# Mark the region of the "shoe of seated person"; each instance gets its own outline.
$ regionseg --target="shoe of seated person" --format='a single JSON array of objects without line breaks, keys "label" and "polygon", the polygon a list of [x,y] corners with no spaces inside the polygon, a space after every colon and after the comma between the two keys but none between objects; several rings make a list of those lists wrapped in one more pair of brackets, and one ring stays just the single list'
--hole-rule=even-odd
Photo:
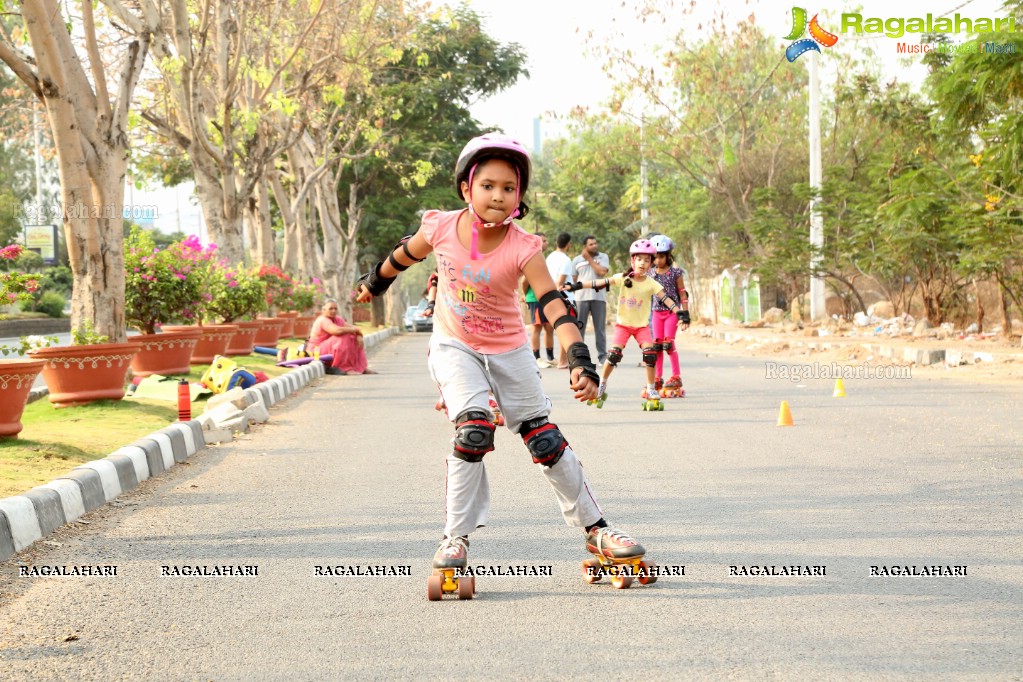
[{"label": "shoe of seated person", "polygon": [[347,375],[347,372],[338,368],[332,366],[328,366],[325,370],[325,374],[330,375]]}]

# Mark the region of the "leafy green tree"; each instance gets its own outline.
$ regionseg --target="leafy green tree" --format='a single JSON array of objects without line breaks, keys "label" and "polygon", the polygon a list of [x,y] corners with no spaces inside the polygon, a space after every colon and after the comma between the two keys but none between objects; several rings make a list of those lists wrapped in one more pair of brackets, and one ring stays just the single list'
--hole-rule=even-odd
[{"label": "leafy green tree", "polygon": [[[961,205],[973,207],[972,215],[960,224],[962,256],[957,263],[965,277],[991,279],[999,286],[1005,335],[1011,334],[1010,307],[1023,311],[1023,180],[1023,120],[1020,95],[1023,91],[1023,39],[1016,33],[991,33],[978,37],[977,44],[992,43],[1012,46],[1014,50],[994,53],[984,51],[960,52],[952,57],[934,54],[927,56],[932,70],[928,82],[928,90],[936,105],[942,134],[951,139],[961,140],[963,152],[956,156],[954,164],[942,164],[952,193],[959,197]],[[1003,11],[1016,15],[1023,9],[1023,3],[1015,1],[1003,4]]]},{"label": "leafy green tree", "polygon": [[[358,241],[363,270],[382,258],[401,237],[417,230],[422,210],[459,206],[452,175],[457,155],[468,140],[484,131],[468,110],[473,102],[512,86],[519,77],[527,74],[524,66],[526,55],[517,43],[502,43],[484,31],[479,15],[465,4],[435,13],[422,21],[396,61],[373,79],[369,93],[363,93],[353,105],[384,112],[392,119],[388,127],[391,136],[380,152],[347,163],[339,182],[339,196],[350,211],[360,211]],[[408,299],[417,300],[425,282],[425,267],[409,279]],[[354,187],[358,196],[356,204],[351,202]],[[377,322],[383,312],[376,308]],[[391,313],[402,311],[396,304]]]}]

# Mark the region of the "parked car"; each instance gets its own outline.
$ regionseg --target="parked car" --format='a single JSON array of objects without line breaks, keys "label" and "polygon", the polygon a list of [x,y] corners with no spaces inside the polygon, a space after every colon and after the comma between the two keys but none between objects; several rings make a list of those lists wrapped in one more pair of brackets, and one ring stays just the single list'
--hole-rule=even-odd
[{"label": "parked car", "polygon": [[422,314],[426,307],[426,301],[422,300],[418,306],[409,306],[406,310],[404,321],[404,326],[407,331],[433,331],[433,318],[423,316]]}]

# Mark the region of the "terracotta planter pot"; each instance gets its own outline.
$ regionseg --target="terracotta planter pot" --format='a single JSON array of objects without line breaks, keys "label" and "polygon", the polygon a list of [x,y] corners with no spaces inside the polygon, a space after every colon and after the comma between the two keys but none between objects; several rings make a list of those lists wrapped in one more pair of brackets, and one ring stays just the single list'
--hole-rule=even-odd
[{"label": "terracotta planter pot", "polygon": [[300,316],[294,319],[293,332],[294,337],[304,339],[308,338],[311,328],[318,316]]},{"label": "terracotta planter pot", "polygon": [[276,314],[277,319],[285,320],[282,326],[279,338],[289,338],[294,336],[294,322],[298,315],[298,311],[289,311],[285,312],[280,312]]},{"label": "terracotta planter pot", "polygon": [[0,438],[16,437],[22,429],[21,419],[30,390],[37,376],[45,364],[44,360],[26,359],[12,359],[10,360],[0,360]]},{"label": "terracotta planter pot", "polygon": [[281,334],[281,329],[284,323],[283,319],[277,318],[271,318],[261,317],[257,319],[264,324],[256,335],[254,342],[254,346],[275,347]]},{"label": "terracotta planter pot", "polygon": [[98,400],[119,400],[124,397],[126,380],[132,359],[141,347],[138,342],[56,346],[30,351],[30,357],[45,361],[41,372],[49,390],[49,401],[57,407],[66,407],[86,404]]},{"label": "terracotta planter pot", "polygon": [[224,325],[183,326],[163,325],[163,331],[200,330],[200,338],[193,351],[190,361],[191,365],[211,364],[216,355],[224,355],[232,337],[240,329],[236,324]]},{"label": "terracotta planter pot", "polygon": [[200,339],[201,331],[197,328],[174,331],[165,330],[158,334],[146,334],[131,337],[130,341],[139,343],[143,346],[130,363],[134,376],[146,377],[155,374],[166,376],[186,374],[190,371],[190,359]]},{"label": "terracotta planter pot", "polygon": [[239,330],[233,336],[225,352],[225,356],[234,356],[247,355],[253,352],[256,335],[263,328],[263,323],[258,320],[253,321],[238,321],[230,323],[238,326]]}]

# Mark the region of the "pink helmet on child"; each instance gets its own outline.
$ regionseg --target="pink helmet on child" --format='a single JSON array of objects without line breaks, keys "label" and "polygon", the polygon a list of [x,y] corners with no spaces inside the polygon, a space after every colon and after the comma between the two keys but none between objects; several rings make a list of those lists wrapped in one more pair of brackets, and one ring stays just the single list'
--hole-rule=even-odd
[{"label": "pink helmet on child", "polygon": [[467,143],[459,155],[455,170],[455,185],[458,198],[462,200],[461,183],[469,180],[471,172],[482,158],[500,158],[511,162],[516,168],[518,175],[518,197],[524,197],[527,191],[531,173],[531,162],[529,154],[525,147],[512,137],[494,132],[490,132],[474,138]]},{"label": "pink helmet on child", "polygon": [[629,254],[630,252],[630,257],[635,255],[642,254],[650,255],[652,258],[656,253],[656,249],[650,240],[644,239],[640,239],[633,242],[630,247]]}]

